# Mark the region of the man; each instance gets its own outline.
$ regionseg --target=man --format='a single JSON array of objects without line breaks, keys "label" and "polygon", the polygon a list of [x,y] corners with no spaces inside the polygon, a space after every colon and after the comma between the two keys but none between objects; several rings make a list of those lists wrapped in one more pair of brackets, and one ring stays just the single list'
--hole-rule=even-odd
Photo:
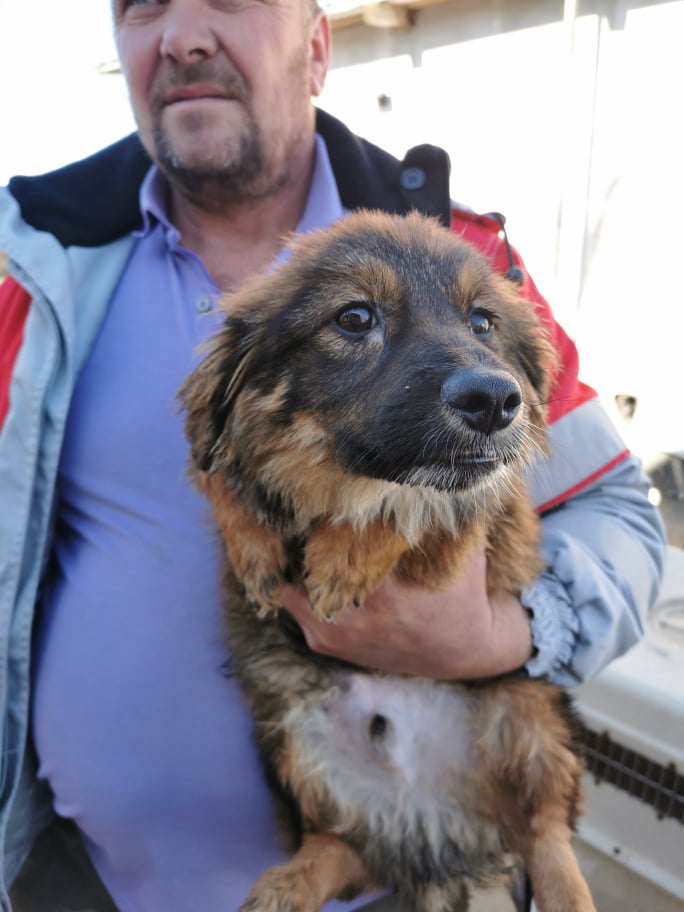
[{"label": "man", "polygon": [[[486,598],[483,554],[443,593],[408,590],[390,578],[372,598],[372,610],[353,612],[336,627],[313,623],[302,590],[282,591],[282,601],[301,624],[312,648],[376,668],[447,678],[480,677],[520,669],[569,685],[590,676],[636,641],[660,580],[663,532],[636,460],[626,452],[591,392],[576,381],[576,355],[493,219],[451,207],[448,197],[448,165],[440,150],[420,146],[401,163],[359,139],[309,103],[323,88],[330,47],[327,19],[304,0],[114,0],[114,21],[118,50],[140,133],[84,162],[37,179],[15,178],[0,198],[0,247],[9,255],[11,276],[0,289],[0,486],[0,609],[4,732],[0,829],[5,856],[2,908],[9,908],[5,891],[54,812],[77,825],[90,859],[120,910],[237,909],[259,872],[282,856],[248,725],[234,682],[226,679],[219,609],[219,556],[205,505],[186,480],[187,451],[174,393],[198,358],[197,347],[219,325],[213,302],[252,272],[278,264],[286,234],[326,226],[352,208],[421,209],[452,225],[513,276],[546,320],[563,360],[551,407],[554,456],[531,477],[532,491],[545,515],[543,548],[548,568],[520,602],[503,593]],[[41,909],[34,886],[45,875],[33,853],[15,890],[16,908]],[[92,899],[72,899],[73,876],[65,888],[70,908],[96,908]],[[51,827],[37,842],[49,859],[57,840]],[[46,908],[57,908],[56,885],[49,883]]]}]

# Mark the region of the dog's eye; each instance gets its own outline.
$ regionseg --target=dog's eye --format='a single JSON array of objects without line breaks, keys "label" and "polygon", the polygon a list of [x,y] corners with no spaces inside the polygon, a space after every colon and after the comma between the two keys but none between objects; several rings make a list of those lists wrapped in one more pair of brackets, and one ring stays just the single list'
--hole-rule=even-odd
[{"label": "dog's eye", "polygon": [[485,335],[491,332],[494,327],[494,319],[492,314],[482,309],[475,309],[470,313],[469,318],[470,327],[474,334],[481,335]]},{"label": "dog's eye", "polygon": [[373,310],[369,307],[363,304],[355,304],[347,306],[337,313],[335,320],[336,324],[344,331],[351,334],[359,334],[366,333],[372,329],[377,323],[377,319]]}]

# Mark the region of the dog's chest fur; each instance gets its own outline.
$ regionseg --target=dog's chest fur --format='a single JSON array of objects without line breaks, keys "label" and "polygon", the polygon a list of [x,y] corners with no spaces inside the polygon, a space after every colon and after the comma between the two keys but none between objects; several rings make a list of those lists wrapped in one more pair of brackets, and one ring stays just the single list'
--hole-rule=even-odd
[{"label": "dog's chest fur", "polygon": [[[384,859],[400,854],[401,844],[410,844],[417,858],[439,859],[449,845],[468,856],[472,871],[474,857],[482,860],[502,850],[498,828],[484,824],[485,816],[480,814],[479,826],[474,826],[467,796],[476,765],[473,720],[477,707],[467,690],[424,681],[418,683],[401,677],[341,672],[329,691],[293,707],[282,722],[295,754],[301,759],[303,780],[316,774],[317,769],[326,768],[326,787],[342,818],[358,820],[357,827],[367,831],[367,845],[382,845]],[[458,859],[452,851],[452,865]]]}]

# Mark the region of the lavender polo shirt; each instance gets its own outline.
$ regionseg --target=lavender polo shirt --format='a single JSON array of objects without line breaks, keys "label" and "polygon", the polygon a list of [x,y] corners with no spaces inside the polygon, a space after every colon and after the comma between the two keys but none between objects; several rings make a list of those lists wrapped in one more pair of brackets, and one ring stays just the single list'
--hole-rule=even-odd
[{"label": "lavender polo shirt", "polygon": [[[264,868],[284,860],[269,798],[252,740],[250,722],[236,687],[224,674],[225,650],[219,594],[219,550],[208,509],[187,478],[188,450],[175,396],[182,380],[198,361],[197,347],[218,327],[219,317],[211,311],[219,291],[198,258],[179,244],[179,234],[166,215],[164,180],[152,167],[140,192],[144,223],[97,340],[75,390],[59,472],[59,518],[52,571],[44,597],[35,664],[33,731],[42,777],[52,785],[56,812],[77,822],[99,874],[121,912],[234,912]],[[344,214],[323,141],[317,138],[315,171],[299,232],[327,225]],[[354,904],[330,903],[325,909],[350,909]]]}]

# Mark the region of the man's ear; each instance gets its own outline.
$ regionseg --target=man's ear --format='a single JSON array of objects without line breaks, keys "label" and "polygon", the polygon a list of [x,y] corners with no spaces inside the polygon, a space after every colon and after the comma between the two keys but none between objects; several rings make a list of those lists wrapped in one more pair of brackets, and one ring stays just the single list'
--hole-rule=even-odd
[{"label": "man's ear", "polygon": [[314,14],[312,20],[310,46],[311,50],[310,65],[310,95],[317,98],[322,92],[329,66],[331,41],[329,20],[323,11],[317,10]]}]

